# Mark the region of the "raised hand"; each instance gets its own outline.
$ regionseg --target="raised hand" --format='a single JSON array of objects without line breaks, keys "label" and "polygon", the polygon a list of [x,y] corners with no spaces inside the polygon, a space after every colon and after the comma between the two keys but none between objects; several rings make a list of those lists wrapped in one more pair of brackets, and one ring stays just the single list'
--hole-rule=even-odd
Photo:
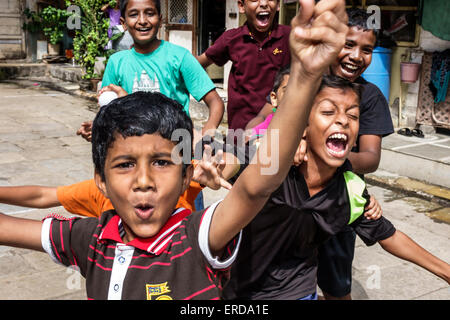
[{"label": "raised hand", "polygon": [[345,38],[348,30],[347,23],[348,19],[345,9],[345,0],[322,0],[315,5],[315,0],[300,0],[300,9],[298,14],[292,19],[291,24],[292,30],[290,36],[290,43],[292,60],[295,66],[295,61],[299,61],[302,66],[302,76],[321,76],[330,64],[335,60],[345,43]]},{"label": "raised hand", "polygon": [[197,182],[210,188],[214,190],[218,190],[222,187],[226,189],[231,189],[232,185],[223,178],[222,173],[225,166],[225,162],[223,160],[223,151],[221,150],[218,151],[215,156],[212,156],[212,151],[211,146],[205,144],[204,150],[203,157],[201,161],[197,163],[195,167],[192,179]]}]

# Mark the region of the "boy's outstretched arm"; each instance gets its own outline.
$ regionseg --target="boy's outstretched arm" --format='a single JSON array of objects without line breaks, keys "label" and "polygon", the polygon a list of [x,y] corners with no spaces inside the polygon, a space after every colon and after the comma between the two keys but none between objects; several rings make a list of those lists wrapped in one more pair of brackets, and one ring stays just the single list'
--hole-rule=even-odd
[{"label": "boy's outstretched arm", "polygon": [[19,206],[35,208],[49,208],[54,207],[62,205],[61,204],[58,199],[57,194],[57,187],[50,187],[30,185],[31,186],[10,186],[0,187],[0,203]]},{"label": "boy's outstretched arm", "polygon": [[25,219],[10,216],[0,213],[0,245],[4,245],[29,249],[44,251],[41,242],[41,236],[42,222],[37,220]]},{"label": "boy's outstretched arm", "polygon": [[411,262],[429,271],[439,277],[443,279],[450,284],[450,265],[433,255],[413,241],[413,240],[403,233],[397,230],[392,236],[384,240],[378,241],[384,250],[400,258]]},{"label": "boy's outstretched arm", "polygon": [[[209,231],[209,244],[212,254],[218,254],[236,234],[251,221],[261,209],[273,191],[275,191],[285,178],[304,131],[313,101],[321,81],[322,75],[344,46],[347,29],[347,16],[345,10],[345,2],[340,0],[320,1],[316,6],[314,0],[302,0],[300,13],[291,21],[292,28],[290,36],[291,58],[291,72],[287,88],[282,103],[271,122],[258,150],[253,160],[240,176],[231,190],[225,198],[217,207],[213,216]],[[277,168],[269,176],[265,171],[279,164]]]}]

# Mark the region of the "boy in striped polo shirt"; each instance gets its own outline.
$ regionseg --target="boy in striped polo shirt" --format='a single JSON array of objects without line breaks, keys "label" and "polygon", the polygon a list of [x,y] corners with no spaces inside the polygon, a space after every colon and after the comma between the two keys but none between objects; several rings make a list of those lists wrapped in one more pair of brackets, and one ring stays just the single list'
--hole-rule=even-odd
[{"label": "boy in striped polo shirt", "polygon": [[302,0],[302,11],[293,20],[290,41],[292,53],[291,76],[283,101],[273,119],[252,164],[247,167],[223,200],[202,211],[191,214],[188,210],[174,209],[180,195],[187,187],[192,176],[191,147],[185,148],[185,136],[175,142],[173,138],[183,129],[190,141],[192,134],[192,122],[178,103],[158,93],[137,92],[115,100],[101,109],[94,120],[92,142],[96,185],[111,201],[115,210],[107,211],[99,218],[75,218],[68,220],[46,219],[42,222],[0,215],[0,244],[45,251],[56,261],[65,265],[75,265],[86,278],[87,296],[92,299],[215,299],[221,298],[221,289],[229,268],[237,255],[242,230],[262,208],[269,197],[285,179],[305,127],[311,107],[323,74],[342,48],[347,30],[344,1],[331,0],[316,6],[313,0]]}]

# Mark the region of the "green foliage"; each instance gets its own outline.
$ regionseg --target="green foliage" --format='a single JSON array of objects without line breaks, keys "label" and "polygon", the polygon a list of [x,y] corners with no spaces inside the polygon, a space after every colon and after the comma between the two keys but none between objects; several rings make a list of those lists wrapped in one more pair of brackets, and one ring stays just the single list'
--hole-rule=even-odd
[{"label": "green foliage", "polygon": [[42,10],[42,12],[38,14],[41,18],[42,30],[44,34],[48,40],[51,44],[56,44],[62,40],[64,34],[64,30],[66,27],[67,20],[69,16],[66,10],[60,9],[50,6],[48,6]]},{"label": "green foliage", "polygon": [[67,10],[60,9],[50,6],[48,6],[39,13],[32,11],[28,8],[25,9],[23,13],[25,16],[27,21],[23,25],[23,29],[35,33],[42,31],[50,44],[56,44],[62,40],[67,20],[70,14],[65,11]]},{"label": "green foliage", "polygon": [[95,58],[101,56],[110,57],[104,49],[109,40],[107,32],[109,25],[109,19],[101,10],[102,7],[110,2],[110,0],[73,0],[71,1],[66,1],[66,5],[74,4],[80,7],[82,13],[81,22],[81,29],[76,31],[75,37],[73,41],[74,49],[74,57],[78,64],[84,67],[86,72],[83,76],[84,79],[88,79],[97,78],[102,76],[94,73]]},{"label": "green foliage", "polygon": [[25,16],[27,21],[23,23],[23,30],[27,30],[31,32],[32,33],[36,33],[40,31],[42,27],[42,20],[40,16],[34,11],[32,11],[28,8],[27,8],[22,12]]},{"label": "green foliage", "polygon": [[110,8],[115,8],[118,3],[117,4],[117,0],[110,0],[108,3]]}]

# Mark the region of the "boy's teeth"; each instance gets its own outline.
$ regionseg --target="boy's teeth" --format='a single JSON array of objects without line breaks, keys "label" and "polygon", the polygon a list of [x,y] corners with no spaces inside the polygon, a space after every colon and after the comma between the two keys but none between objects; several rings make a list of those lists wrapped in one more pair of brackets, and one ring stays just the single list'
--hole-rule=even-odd
[{"label": "boy's teeth", "polygon": [[354,65],[348,64],[344,64],[345,67],[354,71],[358,69],[358,67]]},{"label": "boy's teeth", "polygon": [[337,139],[346,141],[347,140],[347,136],[344,134],[337,133],[332,135],[328,138],[331,139]]}]

